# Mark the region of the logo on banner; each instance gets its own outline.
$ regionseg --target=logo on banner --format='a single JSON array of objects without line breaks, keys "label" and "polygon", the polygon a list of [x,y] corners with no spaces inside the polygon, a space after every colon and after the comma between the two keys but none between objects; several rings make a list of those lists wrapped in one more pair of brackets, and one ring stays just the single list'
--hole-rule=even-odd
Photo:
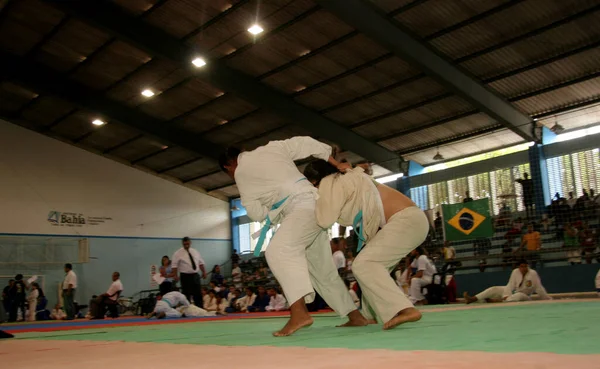
[{"label": "logo on banner", "polygon": [[86,216],[82,213],[78,213],[60,212],[52,210],[48,213],[47,220],[50,224],[54,226],[69,227],[82,227],[86,225],[94,226],[105,223],[108,221],[112,221],[112,218],[108,217],[98,217]]},{"label": "logo on banner", "polygon": [[486,217],[472,210],[467,208],[463,208],[453,217],[447,223],[452,226],[459,231],[467,235],[471,234],[480,225],[485,221]]}]

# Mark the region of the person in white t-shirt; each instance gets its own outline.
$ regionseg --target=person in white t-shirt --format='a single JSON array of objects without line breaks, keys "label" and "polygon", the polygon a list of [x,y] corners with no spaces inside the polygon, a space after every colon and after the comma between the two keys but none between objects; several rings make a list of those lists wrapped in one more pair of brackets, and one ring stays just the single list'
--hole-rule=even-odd
[{"label": "person in white t-shirt", "polygon": [[274,287],[270,287],[267,292],[270,297],[270,301],[269,305],[264,309],[269,312],[276,311],[283,311],[288,309],[287,301],[284,296],[278,293]]},{"label": "person in white t-shirt", "polygon": [[89,310],[91,319],[104,319],[104,316],[107,304],[115,304],[120,296],[120,294],[123,290],[123,285],[120,279],[120,273],[115,271],[112,275],[112,282],[110,286],[106,292],[95,298],[90,301],[90,305]]},{"label": "person in white t-shirt", "polygon": [[242,273],[238,263],[233,263],[232,266],[232,281],[235,287],[235,288],[240,289],[242,288]]},{"label": "person in white t-shirt", "polygon": [[64,270],[66,274],[62,284],[62,289],[63,305],[66,315],[67,315],[66,320],[73,320],[75,317],[75,313],[74,298],[77,287],[77,277],[72,268],[72,264],[68,263],[64,265]]},{"label": "person in white t-shirt", "polygon": [[426,303],[426,299],[422,292],[422,287],[431,284],[433,275],[437,273],[437,269],[425,254],[423,247],[419,246],[410,253],[415,257],[411,267],[416,269],[415,273],[412,277],[410,283],[410,300],[416,305],[421,305]]},{"label": "person in white t-shirt", "polygon": [[344,254],[343,243],[344,242],[343,238],[337,237],[330,240],[330,244],[332,252],[332,257],[336,268],[340,274],[344,272],[346,268],[346,259]]}]

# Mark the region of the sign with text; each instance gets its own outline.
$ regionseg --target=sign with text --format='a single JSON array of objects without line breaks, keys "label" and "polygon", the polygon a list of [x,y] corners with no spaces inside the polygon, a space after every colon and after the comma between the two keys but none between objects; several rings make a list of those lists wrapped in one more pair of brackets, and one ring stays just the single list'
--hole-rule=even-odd
[{"label": "sign with text", "polygon": [[95,226],[104,224],[113,220],[113,219],[109,217],[91,216],[87,216],[81,213],[63,212],[53,211],[48,212],[47,220],[52,226],[63,227],[74,227]]}]

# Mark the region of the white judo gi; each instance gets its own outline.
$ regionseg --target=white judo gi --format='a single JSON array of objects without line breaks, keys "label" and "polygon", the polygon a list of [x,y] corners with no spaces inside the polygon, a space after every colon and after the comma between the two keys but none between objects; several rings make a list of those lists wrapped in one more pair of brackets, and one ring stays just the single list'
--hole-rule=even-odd
[{"label": "white judo gi", "polygon": [[339,174],[329,176],[322,179],[319,186],[319,197],[317,201],[317,220],[320,226],[326,229],[336,222],[344,226],[351,226],[360,210],[363,218],[362,232],[367,244],[353,261],[352,271],[362,290],[363,315],[368,319],[373,319],[377,314],[385,323],[395,317],[400,311],[413,305],[399,288],[389,274],[401,258],[405,256],[424,241],[429,229],[429,223],[423,211],[416,207],[408,207],[395,214],[386,222],[380,195],[372,179],[360,168],[356,168],[343,175]]},{"label": "white judo gi", "polygon": [[599,270],[595,278],[595,285],[599,298],[600,296],[600,270]]},{"label": "white judo gi", "polygon": [[190,303],[186,297],[182,293],[175,291],[166,294],[162,296],[161,300],[158,300],[154,309],[154,313],[158,314],[165,313],[167,318],[178,318],[182,316],[182,313],[176,309],[180,304],[184,307],[190,306]]},{"label": "white judo gi", "polygon": [[[235,180],[239,190],[242,204],[246,208],[249,218],[255,221],[263,221],[268,216],[273,224],[280,224],[265,253],[270,268],[283,289],[288,302],[292,304],[303,297],[308,304],[314,300],[314,288],[322,296],[329,306],[341,316],[345,316],[356,309],[333,263],[327,232],[317,225],[315,218],[315,206],[316,190],[297,169],[294,161],[312,156],[328,161],[332,151],[331,147],[309,137],[295,137],[288,140],[272,142],[253,151],[241,153],[238,158],[238,166],[235,172]],[[277,210],[271,210],[273,205],[286,199]]]},{"label": "white judo gi", "polygon": [[537,272],[530,268],[524,277],[521,271],[517,268],[512,271],[508,284],[505,286],[497,286],[491,287],[476,295],[478,302],[484,302],[488,299],[501,299],[506,297],[505,302],[530,301],[532,293],[536,293],[544,300],[552,299],[547,293],[541,282],[541,280]]},{"label": "white judo gi", "polygon": [[423,295],[422,288],[432,283],[432,276],[438,272],[436,268],[426,255],[421,255],[416,259],[415,259],[411,265],[412,268],[416,268],[418,273],[418,271],[423,271],[423,276],[420,278],[412,278],[410,282],[409,292],[410,300],[414,303],[424,300],[425,296]]}]

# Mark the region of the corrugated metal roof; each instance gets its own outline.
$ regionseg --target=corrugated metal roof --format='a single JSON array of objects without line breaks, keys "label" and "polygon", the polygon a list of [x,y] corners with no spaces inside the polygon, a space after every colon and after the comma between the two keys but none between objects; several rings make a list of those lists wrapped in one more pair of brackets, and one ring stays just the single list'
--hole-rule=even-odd
[{"label": "corrugated metal roof", "polygon": [[558,122],[567,130],[572,130],[592,125],[600,124],[600,104],[596,104],[589,107],[578,109],[560,114],[550,116],[539,120],[538,123],[542,124],[550,128]]}]

